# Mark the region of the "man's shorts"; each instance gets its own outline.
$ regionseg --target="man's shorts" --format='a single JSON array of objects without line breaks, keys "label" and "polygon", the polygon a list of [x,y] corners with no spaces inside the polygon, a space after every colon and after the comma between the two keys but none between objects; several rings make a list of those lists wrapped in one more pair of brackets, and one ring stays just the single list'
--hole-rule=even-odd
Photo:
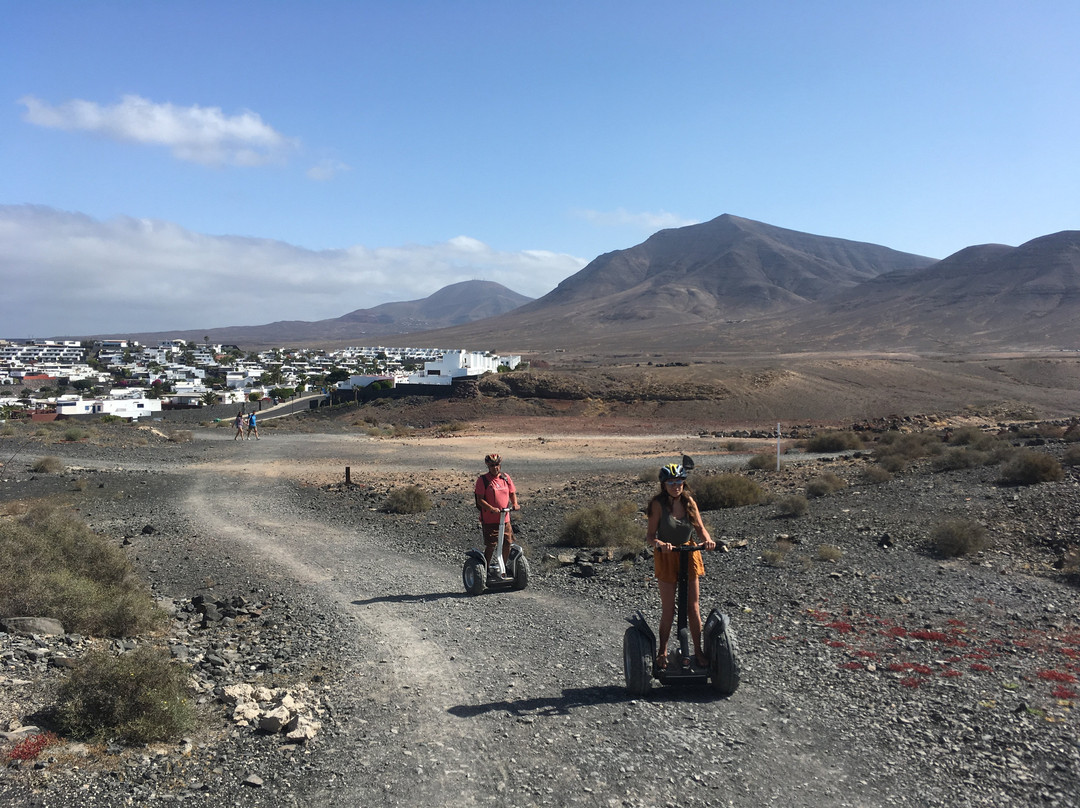
[{"label": "man's shorts", "polygon": [[[497,547],[498,541],[499,523],[482,523],[482,527],[483,535],[486,547],[491,548]],[[504,544],[509,544],[513,543],[513,533],[510,521],[505,523]]]}]

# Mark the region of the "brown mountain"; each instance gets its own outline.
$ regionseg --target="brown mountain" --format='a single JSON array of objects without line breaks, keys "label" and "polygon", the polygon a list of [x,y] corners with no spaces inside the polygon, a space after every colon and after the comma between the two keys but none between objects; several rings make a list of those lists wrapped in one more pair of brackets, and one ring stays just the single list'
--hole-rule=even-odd
[{"label": "brown mountain", "polygon": [[287,344],[300,345],[366,344],[396,335],[453,326],[500,315],[532,300],[495,282],[472,280],[446,286],[426,298],[411,301],[386,303],[367,309],[358,309],[337,318],[315,321],[278,321],[264,325],[223,327],[196,330],[116,335],[146,342],[176,338],[201,341],[207,336],[214,342],[239,345],[251,349]]},{"label": "brown mountain", "polygon": [[873,348],[878,349],[959,352],[986,350],[1036,350],[1080,347],[1080,231],[1064,231],[1034,239],[1018,247],[995,244],[968,247],[916,273],[889,273],[844,291],[832,299],[799,309],[796,317],[778,317],[756,323],[753,331],[784,344],[812,344],[821,349]]},{"label": "brown mountain", "polygon": [[913,271],[931,265],[934,259],[902,253],[876,245],[806,234],[726,214],[705,223],[660,231],[636,247],[604,254],[560,284],[555,290],[516,312],[515,317],[556,306],[567,307],[605,323],[664,317],[683,323],[747,317],[776,312],[834,295],[884,273]]},{"label": "brown mountain", "polygon": [[[834,296],[884,274],[900,277],[935,264],[934,259],[895,251],[882,246],[802,233],[726,214],[703,224],[661,231],[638,246],[600,256],[548,294],[504,316],[414,338],[441,344],[485,345],[495,341],[521,351],[579,347],[618,351],[651,350],[661,346],[683,350],[714,344],[717,334],[731,325],[791,311]],[[768,333],[759,337],[771,349]]]}]

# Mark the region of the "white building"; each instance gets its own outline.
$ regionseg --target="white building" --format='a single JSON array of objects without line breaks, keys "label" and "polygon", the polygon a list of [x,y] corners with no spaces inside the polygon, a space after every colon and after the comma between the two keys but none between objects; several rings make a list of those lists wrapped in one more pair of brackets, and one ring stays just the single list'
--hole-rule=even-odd
[{"label": "white building", "polygon": [[76,399],[64,397],[56,400],[56,412],[61,415],[84,415],[88,414],[107,415],[136,419],[150,416],[162,411],[162,403],[159,399],[137,398],[111,399]]},{"label": "white building", "polygon": [[520,356],[498,356],[482,352],[469,352],[463,349],[446,351],[439,359],[425,362],[423,371],[408,377],[407,381],[412,384],[451,385],[454,378],[473,376],[479,376],[488,372],[497,372],[499,367],[504,365],[513,369],[520,363]]}]

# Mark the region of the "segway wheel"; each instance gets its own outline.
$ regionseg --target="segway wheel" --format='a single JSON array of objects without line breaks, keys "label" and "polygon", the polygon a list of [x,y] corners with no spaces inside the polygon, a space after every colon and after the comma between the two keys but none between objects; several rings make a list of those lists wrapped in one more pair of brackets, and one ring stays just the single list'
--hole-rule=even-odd
[{"label": "segway wheel", "polygon": [[464,564],[462,571],[463,582],[466,593],[470,595],[479,595],[484,592],[486,584],[486,576],[484,564],[474,559],[469,558]]},{"label": "segway wheel", "polygon": [[516,560],[514,567],[512,588],[515,590],[524,590],[528,585],[530,574],[530,570],[528,562],[523,553]]},{"label": "segway wheel", "polygon": [[624,661],[624,673],[627,691],[632,696],[644,696],[650,691],[652,684],[651,665],[651,646],[647,639],[635,627],[631,626],[624,633],[623,653]]},{"label": "segway wheel", "polygon": [[734,630],[727,615],[721,615],[719,621],[711,627],[707,651],[710,664],[710,676],[713,688],[722,695],[731,695],[739,686],[741,675],[741,667],[738,656],[737,642]]}]

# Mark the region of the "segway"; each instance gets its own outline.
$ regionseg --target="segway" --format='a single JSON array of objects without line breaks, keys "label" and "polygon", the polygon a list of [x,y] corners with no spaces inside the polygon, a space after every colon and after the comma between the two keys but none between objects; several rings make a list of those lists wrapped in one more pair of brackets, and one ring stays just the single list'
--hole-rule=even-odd
[{"label": "segway", "polygon": [[676,603],[677,633],[679,644],[679,655],[664,668],[656,666],[657,639],[640,610],[627,619],[631,626],[625,630],[623,646],[624,672],[627,690],[632,696],[643,696],[651,690],[653,679],[669,685],[706,684],[711,682],[713,688],[722,695],[732,695],[739,685],[741,672],[735,636],[729,617],[712,608],[702,629],[703,650],[708,660],[708,666],[704,668],[698,666],[692,654],[687,611],[687,588],[690,552],[704,550],[704,544],[687,544],[673,548],[680,556]]},{"label": "segway", "polygon": [[467,551],[462,573],[464,588],[468,595],[480,595],[486,590],[522,590],[527,587],[530,573],[529,565],[523,550],[516,544],[511,544],[507,566],[502,556],[506,521],[506,514],[510,513],[510,508],[503,508],[499,524],[498,542],[490,564],[486,559],[483,550],[474,548]]}]

